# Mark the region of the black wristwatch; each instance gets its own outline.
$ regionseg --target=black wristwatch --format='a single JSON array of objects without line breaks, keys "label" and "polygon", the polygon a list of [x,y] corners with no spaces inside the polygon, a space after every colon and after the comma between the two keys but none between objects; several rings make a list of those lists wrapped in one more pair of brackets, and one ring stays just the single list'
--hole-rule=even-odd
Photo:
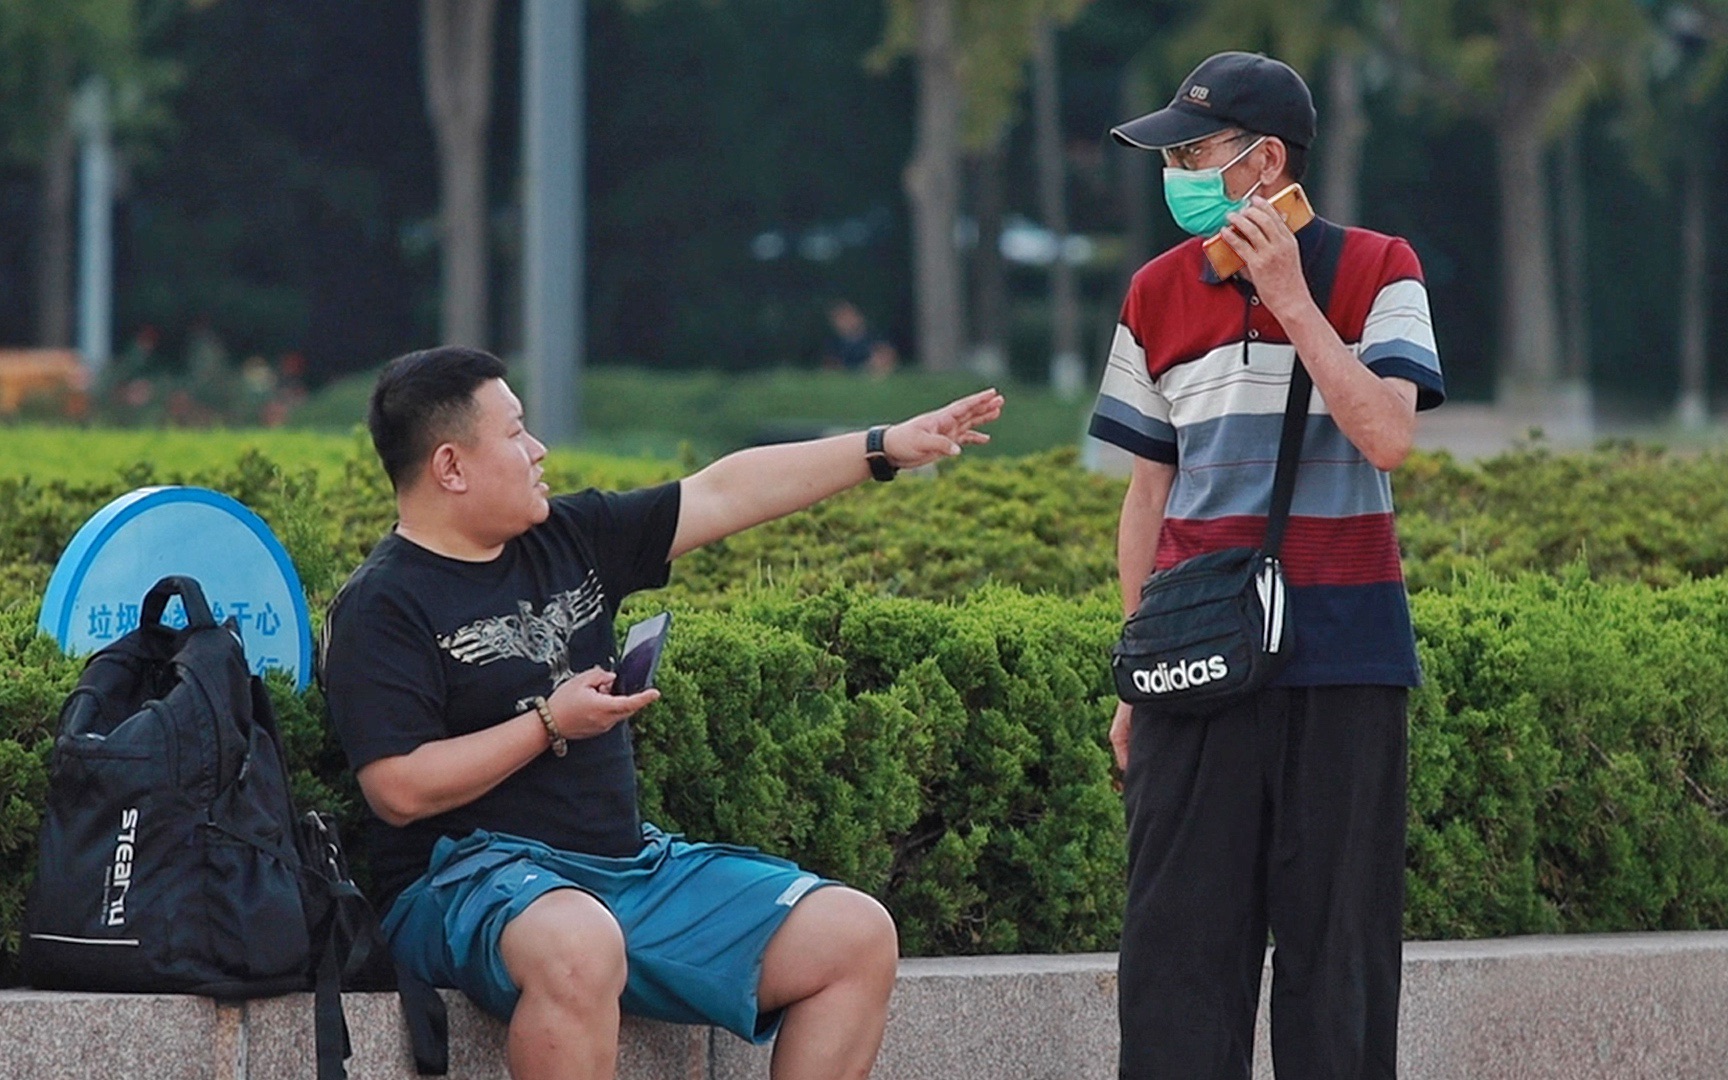
[{"label": "black wristwatch", "polygon": [[899,470],[889,460],[885,450],[885,434],[890,425],[877,425],[868,429],[866,436],[866,458],[872,478],[877,481],[892,481]]}]

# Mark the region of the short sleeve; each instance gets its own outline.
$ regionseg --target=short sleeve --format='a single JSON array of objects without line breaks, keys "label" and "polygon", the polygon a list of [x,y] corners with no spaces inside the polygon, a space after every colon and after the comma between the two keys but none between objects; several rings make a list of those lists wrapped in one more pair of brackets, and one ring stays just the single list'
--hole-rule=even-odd
[{"label": "short sleeve", "polygon": [[594,568],[606,597],[615,604],[631,593],[664,586],[669,578],[671,548],[677,526],[682,493],[678,481],[627,492],[586,491],[554,500],[557,511],[568,527],[580,533],[594,560]]},{"label": "short sleeve", "polygon": [[378,759],[410,753],[421,744],[448,736],[444,720],[445,679],[434,633],[388,595],[381,595],[361,578],[339,593],[328,614],[321,651],[321,678],[334,730],[354,771]]},{"label": "short sleeve", "polygon": [[1399,377],[1413,382],[1418,388],[1417,410],[1433,409],[1444,401],[1445,393],[1427,295],[1418,260],[1408,244],[1397,240],[1387,251],[1382,284],[1376,292],[1363,326],[1360,348],[1361,361],[1380,377]]},{"label": "short sleeve", "polygon": [[1170,421],[1170,402],[1158,389],[1149,371],[1144,350],[1127,324],[1118,324],[1089,429],[1092,436],[1146,459],[1171,464],[1178,462],[1176,432]]}]

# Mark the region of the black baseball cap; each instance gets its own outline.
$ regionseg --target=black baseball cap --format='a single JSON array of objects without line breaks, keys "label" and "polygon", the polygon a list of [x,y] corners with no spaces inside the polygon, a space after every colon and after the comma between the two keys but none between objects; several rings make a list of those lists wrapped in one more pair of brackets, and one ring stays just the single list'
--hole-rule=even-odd
[{"label": "black baseball cap", "polygon": [[1288,65],[1260,54],[1231,51],[1216,54],[1203,61],[1184,79],[1171,103],[1164,108],[1118,126],[1110,132],[1119,143],[1137,148],[1155,150],[1182,145],[1230,128],[1277,137],[1287,143],[1307,149],[1316,133],[1316,113],[1309,89],[1301,77]]}]

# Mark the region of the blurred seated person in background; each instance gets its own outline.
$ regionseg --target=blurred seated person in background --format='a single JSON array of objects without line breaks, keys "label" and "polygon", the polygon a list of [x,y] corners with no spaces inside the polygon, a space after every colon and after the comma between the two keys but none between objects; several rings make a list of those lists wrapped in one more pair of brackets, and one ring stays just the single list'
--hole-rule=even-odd
[{"label": "blurred seated person in background", "polygon": [[851,301],[839,300],[830,305],[828,313],[831,330],[824,343],[824,369],[867,373],[874,377],[886,376],[897,367],[897,355],[893,345],[873,332],[859,309]]}]

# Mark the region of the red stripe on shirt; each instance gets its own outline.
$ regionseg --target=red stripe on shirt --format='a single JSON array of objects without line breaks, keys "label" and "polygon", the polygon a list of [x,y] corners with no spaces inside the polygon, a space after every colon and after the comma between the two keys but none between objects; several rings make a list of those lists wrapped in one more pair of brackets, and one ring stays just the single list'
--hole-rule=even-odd
[{"label": "red stripe on shirt", "polygon": [[[1158,256],[1137,271],[1119,317],[1144,351],[1148,373],[1156,377],[1177,364],[1189,362],[1213,350],[1240,342],[1245,329],[1255,329],[1259,343],[1288,343],[1287,334],[1263,304],[1250,308],[1241,293],[1230,283],[1208,283],[1200,280],[1204,257],[1200,238],[1191,238]],[[1347,346],[1359,342],[1374,301],[1385,285],[1405,279],[1422,280],[1421,267],[1407,240],[1363,229],[1347,229],[1327,316]],[[1251,325],[1244,327],[1245,314]]]},{"label": "red stripe on shirt", "polygon": [[[1293,586],[1361,585],[1403,581],[1392,514],[1373,514],[1340,518],[1290,517],[1280,555],[1288,582]],[[1155,560],[1158,569],[1164,569],[1193,556],[1223,548],[1260,545],[1264,539],[1266,518],[1256,515],[1240,515],[1207,520],[1165,519]]]}]

